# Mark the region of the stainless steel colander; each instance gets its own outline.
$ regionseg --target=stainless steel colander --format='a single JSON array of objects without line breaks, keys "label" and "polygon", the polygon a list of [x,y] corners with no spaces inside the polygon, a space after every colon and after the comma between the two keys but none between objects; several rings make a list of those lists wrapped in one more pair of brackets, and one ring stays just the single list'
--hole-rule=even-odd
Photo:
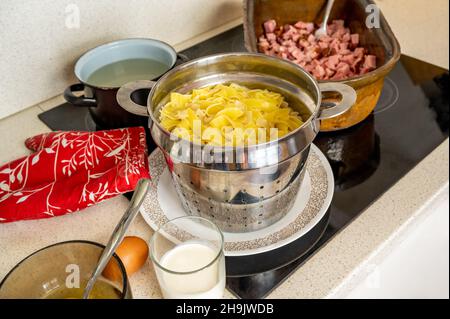
[{"label": "stainless steel colander", "polygon": [[[318,83],[305,71],[296,65],[287,61],[259,54],[240,53],[214,55],[194,60],[177,67],[162,77],[158,82],[146,81],[131,82],[119,90],[117,97],[119,104],[128,111],[140,115],[150,115],[149,124],[153,138],[166,157],[179,198],[188,214],[198,215],[212,219],[223,231],[235,232],[250,231],[262,228],[274,223],[286,214],[292,206],[301,184],[310,146],[319,129],[320,120],[337,116],[343,113],[353,105],[356,99],[356,92],[350,87],[340,83]],[[222,149],[174,139],[158,122],[160,108],[167,103],[170,92],[188,93],[193,89],[222,83],[232,82],[254,88],[266,88],[283,94],[290,106],[297,110],[306,121],[300,128],[276,141],[258,145]],[[130,98],[134,91],[152,87],[147,104],[147,110],[136,104]],[[321,107],[322,92],[338,92],[343,99],[328,108]]]}]

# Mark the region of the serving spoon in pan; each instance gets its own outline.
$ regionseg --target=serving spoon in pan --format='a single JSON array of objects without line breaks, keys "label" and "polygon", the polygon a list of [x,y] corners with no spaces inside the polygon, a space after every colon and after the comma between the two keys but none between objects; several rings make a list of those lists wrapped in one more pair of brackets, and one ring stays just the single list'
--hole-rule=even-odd
[{"label": "serving spoon in pan", "polygon": [[324,16],[322,24],[320,28],[316,30],[315,35],[316,38],[318,39],[326,35],[327,35],[327,28],[328,22],[334,3],[335,0],[328,0],[326,7]]}]

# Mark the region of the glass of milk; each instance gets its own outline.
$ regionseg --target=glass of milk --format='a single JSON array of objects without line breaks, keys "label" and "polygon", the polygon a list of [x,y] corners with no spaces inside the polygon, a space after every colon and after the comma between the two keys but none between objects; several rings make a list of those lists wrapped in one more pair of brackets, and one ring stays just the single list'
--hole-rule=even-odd
[{"label": "glass of milk", "polygon": [[164,298],[173,299],[217,299],[223,297],[225,286],[225,259],[223,249],[223,234],[214,223],[207,219],[195,216],[184,216],[172,220],[163,225],[155,232],[150,241],[150,257],[153,263],[157,278]]}]

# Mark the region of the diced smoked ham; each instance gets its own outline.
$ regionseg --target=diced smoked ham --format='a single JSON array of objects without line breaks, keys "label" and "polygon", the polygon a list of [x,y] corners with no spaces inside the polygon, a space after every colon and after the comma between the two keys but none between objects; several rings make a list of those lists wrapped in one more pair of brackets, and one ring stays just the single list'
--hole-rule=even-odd
[{"label": "diced smoked ham", "polygon": [[328,68],[325,68],[326,74],[326,79],[328,79],[332,77],[335,73],[336,72]]},{"label": "diced smoked ham", "polygon": [[344,55],[348,55],[352,53],[349,49],[343,49],[345,50],[339,49],[338,54],[343,56]]},{"label": "diced smoked ham", "polygon": [[372,55],[366,55],[365,58],[363,68],[369,69],[369,70],[373,69],[372,70],[376,68],[376,56]]},{"label": "diced smoked ham", "polygon": [[273,33],[267,33],[266,36],[267,40],[270,41],[276,41],[277,38],[275,34]]},{"label": "diced smoked ham", "polygon": [[344,43],[340,43],[339,46],[339,53],[342,54],[344,54],[340,51],[345,51],[349,48],[348,47],[349,44],[345,42]]},{"label": "diced smoked ham", "polygon": [[258,47],[259,51],[271,56],[275,56],[292,61],[300,66],[310,73],[319,80],[341,80],[364,74],[376,69],[377,58],[373,55],[368,55],[363,47],[359,47],[360,43],[360,38],[359,34],[352,34],[348,28],[346,28],[343,20],[334,20],[328,27],[328,35],[322,37],[318,40],[314,34],[316,28],[314,23],[299,21],[293,25],[286,24],[277,28],[277,23],[274,19],[266,21],[263,25],[265,34],[259,37],[258,42]]},{"label": "diced smoked ham", "polygon": [[320,65],[317,65],[315,69],[316,73],[317,71],[317,76],[315,77],[322,78],[326,75],[326,73],[324,67]]},{"label": "diced smoked ham", "polygon": [[306,41],[308,40],[302,39],[299,41],[300,46],[304,48],[308,48],[310,46],[310,42]]},{"label": "diced smoked ham", "polygon": [[344,62],[349,65],[352,65],[355,61],[356,58],[355,57],[353,54],[348,54],[346,55],[342,55],[340,56],[340,60]]},{"label": "diced smoked ham", "polygon": [[340,60],[340,57],[337,55],[333,55],[328,58],[327,67],[331,69],[331,70],[335,70]]},{"label": "diced smoked ham", "polygon": [[306,56],[311,60],[314,60],[318,58],[319,57],[319,53],[317,51],[313,50],[310,50],[306,52]]},{"label": "diced smoked ham", "polygon": [[327,49],[329,46],[326,42],[319,42],[319,47],[323,50]]},{"label": "diced smoked ham", "polygon": [[259,50],[263,52],[269,49],[270,45],[267,41],[262,41],[258,43]]},{"label": "diced smoked ham", "polygon": [[347,31],[342,37],[342,41],[345,41],[343,42],[348,44],[352,39],[352,36],[350,35],[350,31]]},{"label": "diced smoked ham", "polygon": [[301,34],[299,33],[297,33],[293,35],[292,38],[293,41],[296,42],[301,38]]},{"label": "diced smoked ham", "polygon": [[280,46],[281,48],[280,44],[279,44],[276,42],[275,42],[271,44],[272,48],[272,50],[276,51],[274,52],[279,52],[280,50]]},{"label": "diced smoked ham", "polygon": [[290,54],[291,52],[291,56],[293,52],[297,50],[300,51],[296,46],[288,46],[287,49]]},{"label": "diced smoked ham", "polygon": [[357,48],[354,51],[354,53],[355,57],[359,58],[363,58],[365,54],[365,49],[363,48],[359,48],[361,47]]},{"label": "diced smoked ham", "polygon": [[276,27],[277,25],[275,20],[269,20],[265,22],[264,23],[264,27],[265,33],[273,33],[276,29]]},{"label": "diced smoked ham", "polygon": [[314,23],[306,23],[306,31],[310,32],[311,34],[314,30],[315,31]]},{"label": "diced smoked ham", "polygon": [[298,29],[302,29],[307,31],[308,33],[312,33],[314,31],[315,27],[314,28],[314,23],[308,23],[300,21],[294,24],[294,26]]},{"label": "diced smoked ham", "polygon": [[359,34],[351,34],[351,44],[355,47],[357,47],[359,43]]},{"label": "diced smoked ham", "polygon": [[329,36],[324,36],[320,38],[319,42],[322,42],[329,43],[334,39]]},{"label": "diced smoked ham", "polygon": [[353,63],[351,63],[351,68],[353,72],[357,73],[358,67],[359,69],[362,61],[363,61],[363,57],[359,57],[355,59]]}]

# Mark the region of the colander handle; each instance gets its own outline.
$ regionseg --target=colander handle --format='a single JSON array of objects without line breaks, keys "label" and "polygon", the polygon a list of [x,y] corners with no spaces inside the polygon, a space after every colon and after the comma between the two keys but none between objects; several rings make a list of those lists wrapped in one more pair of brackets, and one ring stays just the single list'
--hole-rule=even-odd
[{"label": "colander handle", "polygon": [[116,99],[118,103],[122,108],[131,113],[136,115],[149,117],[147,109],[141,105],[136,103],[132,99],[132,94],[140,90],[150,90],[156,82],[148,80],[140,80],[138,81],[130,82],[120,87],[116,95]]},{"label": "colander handle", "polygon": [[320,111],[318,117],[319,120],[323,120],[333,118],[343,114],[351,108],[355,104],[357,97],[356,91],[350,86],[342,83],[319,83],[319,87],[322,94],[326,92],[330,92],[339,93],[342,98],[339,102],[333,103],[331,107],[326,107],[329,105],[322,103]]}]

